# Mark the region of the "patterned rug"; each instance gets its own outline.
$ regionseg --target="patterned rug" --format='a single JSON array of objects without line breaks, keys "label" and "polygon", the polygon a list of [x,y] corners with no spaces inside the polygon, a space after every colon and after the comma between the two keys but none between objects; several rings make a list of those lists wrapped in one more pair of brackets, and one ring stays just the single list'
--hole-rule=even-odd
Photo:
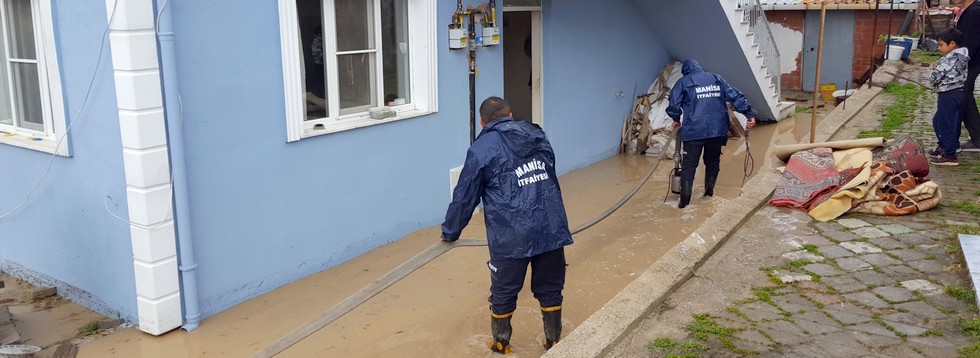
[{"label": "patterned rug", "polygon": [[913,176],[909,170],[898,172],[884,161],[879,161],[872,166],[872,173],[868,183],[871,188],[866,196],[856,201],[856,205],[849,211],[892,216],[906,215],[934,208],[938,204],[942,197],[939,186],[929,179]]},{"label": "patterned rug", "polygon": [[808,211],[821,202],[828,196],[836,191],[840,185],[840,174],[836,169],[832,150],[828,148],[817,148],[794,153],[789,160],[780,182],[775,189],[770,205],[791,207]]}]

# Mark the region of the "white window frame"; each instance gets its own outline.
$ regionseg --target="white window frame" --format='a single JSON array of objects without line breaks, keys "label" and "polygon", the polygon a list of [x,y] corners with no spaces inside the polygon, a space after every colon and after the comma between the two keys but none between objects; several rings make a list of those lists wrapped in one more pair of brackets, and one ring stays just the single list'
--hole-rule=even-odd
[{"label": "white window frame", "polygon": [[[55,41],[51,12],[51,1],[25,0],[30,2],[32,9],[34,31],[41,96],[44,130],[37,131],[0,123],[0,143],[66,156],[70,155],[67,141],[62,139],[67,130]],[[0,26],[4,26],[1,31],[6,31],[6,8],[0,5]],[[7,66],[7,61],[0,59],[0,65]],[[9,54],[9,40],[4,42],[8,48],[5,52]],[[12,85],[6,84],[10,86],[9,90],[13,91]],[[60,140],[61,145],[55,148]]]},{"label": "white window frame", "polygon": [[[438,109],[437,33],[436,0],[404,0],[408,6],[408,25],[411,103],[392,107],[397,112],[397,116],[380,120],[372,119],[366,111],[339,116],[338,105],[331,102],[330,118],[305,121],[306,105],[303,72],[303,50],[300,38],[296,0],[279,0],[280,29],[287,132],[287,143],[310,137],[396,121],[435,113]],[[324,46],[332,46],[330,41],[334,41],[334,26],[324,26]],[[324,17],[333,17],[333,0],[321,0],[324,8]],[[382,50],[379,45],[376,51],[378,76],[381,76]],[[380,17],[380,3],[375,0],[375,18]],[[378,40],[380,42],[380,21],[375,21]],[[337,78],[336,74],[327,73],[327,83],[330,87],[331,78]],[[328,51],[324,51],[324,62],[329,60]],[[330,88],[331,93],[336,93],[336,86]],[[379,95],[378,102],[383,101],[383,96]],[[313,127],[322,123],[322,129]]]}]

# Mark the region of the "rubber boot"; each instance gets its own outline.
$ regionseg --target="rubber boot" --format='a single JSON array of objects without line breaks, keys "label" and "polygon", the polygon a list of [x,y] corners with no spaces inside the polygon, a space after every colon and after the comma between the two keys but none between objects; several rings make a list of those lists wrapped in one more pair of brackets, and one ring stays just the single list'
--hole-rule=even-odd
[{"label": "rubber boot", "polygon": [[561,313],[561,306],[557,306],[553,307],[541,307],[544,326],[545,337],[544,348],[549,349],[559,342],[562,328]]},{"label": "rubber boot", "polygon": [[511,353],[511,348],[509,343],[511,338],[512,332],[511,320],[513,313],[509,313],[504,315],[498,315],[491,312],[491,328],[493,339],[491,343],[491,350],[496,353],[505,354]]},{"label": "rubber boot", "polygon": [[683,208],[687,206],[690,202],[691,197],[692,193],[692,189],[693,183],[690,181],[686,181],[682,180],[681,185],[680,201],[679,202],[678,208]]},{"label": "rubber boot", "polygon": [[713,197],[713,191],[715,184],[717,180],[717,175],[713,176],[707,176],[706,175],[704,185],[705,183],[705,189],[704,196],[707,197]]}]

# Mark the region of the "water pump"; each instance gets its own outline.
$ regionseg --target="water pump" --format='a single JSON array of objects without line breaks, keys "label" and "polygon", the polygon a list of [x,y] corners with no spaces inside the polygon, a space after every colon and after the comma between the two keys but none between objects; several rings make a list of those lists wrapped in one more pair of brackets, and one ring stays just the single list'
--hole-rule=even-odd
[{"label": "water pump", "polygon": [[675,138],[674,142],[675,146],[675,150],[672,158],[674,162],[674,168],[671,175],[669,185],[670,192],[676,194],[681,194],[682,168],[683,154],[682,149],[681,132],[679,127],[675,134]]}]

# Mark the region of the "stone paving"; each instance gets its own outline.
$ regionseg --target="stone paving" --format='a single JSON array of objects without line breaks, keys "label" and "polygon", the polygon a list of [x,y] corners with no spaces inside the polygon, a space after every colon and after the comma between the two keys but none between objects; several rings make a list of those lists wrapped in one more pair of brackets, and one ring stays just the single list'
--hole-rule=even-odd
[{"label": "stone paving", "polygon": [[[709,262],[642,324],[640,328],[612,352],[611,356],[695,357],[700,356],[890,357],[980,357],[980,320],[977,316],[976,300],[956,237],[957,232],[976,233],[977,214],[956,209],[951,202],[976,201],[980,191],[980,155],[970,154],[960,155],[962,166],[954,169],[933,167],[931,177],[941,185],[944,195],[943,205],[931,211],[900,217],[848,214],[828,223],[808,222],[804,230],[790,230],[782,237],[759,239],[739,235],[771,235],[772,228],[750,228],[761,223],[750,221],[726,245],[768,245],[754,254],[773,257],[758,269],[725,262],[735,255],[753,255],[752,249],[733,254],[730,248],[720,248],[716,263]],[[917,110],[916,119],[899,130],[914,135],[925,147],[936,142],[928,123],[935,108]],[[743,298],[733,300],[738,294],[703,286],[719,280],[745,281]],[[723,296],[724,304],[690,304],[683,302],[704,298],[707,302],[711,296]],[[756,214],[774,217],[789,209],[769,207]],[[911,78],[922,77],[924,70],[912,69]],[[788,243],[774,253],[770,243]],[[647,341],[644,354],[634,347]],[[768,282],[759,280],[750,276],[768,277]],[[691,316],[690,310],[704,310]]]}]

